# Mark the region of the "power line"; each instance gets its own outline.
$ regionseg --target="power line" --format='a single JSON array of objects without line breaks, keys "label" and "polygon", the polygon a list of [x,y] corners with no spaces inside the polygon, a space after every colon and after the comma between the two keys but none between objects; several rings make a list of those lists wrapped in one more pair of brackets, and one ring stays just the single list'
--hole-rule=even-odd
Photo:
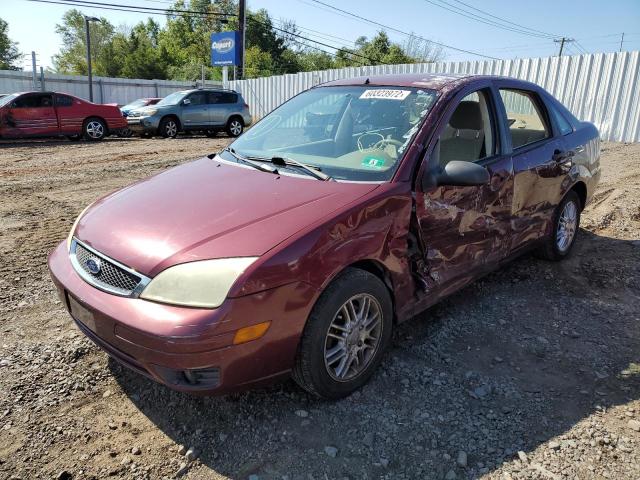
[{"label": "power line", "polygon": [[545,33],[538,33],[504,25],[492,20],[484,18],[455,6],[443,0],[439,0],[438,2],[431,0],[425,0],[425,2],[454,13],[481,23],[505,30],[514,32],[539,38],[552,38],[555,36]]},{"label": "power line", "polygon": [[458,3],[466,6],[473,10],[474,10],[486,16],[491,17],[508,24],[538,33],[557,38],[557,35],[550,34],[550,33],[528,27],[524,26],[524,25],[513,22],[505,18],[492,14],[491,13],[473,6],[461,0],[452,0]]},{"label": "power line", "polygon": [[429,39],[424,37],[406,32],[401,30],[361,16],[352,12],[347,11],[324,2],[320,0],[310,0],[317,4],[323,5],[334,10],[358,19],[365,22],[411,37],[415,37],[442,47],[463,53],[471,54],[472,55],[495,60],[501,60],[498,58],[494,57],[477,52],[456,47]]},{"label": "power line", "polygon": [[128,11],[136,13],[142,13],[164,15],[170,15],[174,14],[179,15],[184,14],[190,16],[206,16],[229,17],[234,17],[238,14],[232,14],[216,12],[210,12],[189,10],[166,8],[160,8],[121,4],[106,3],[84,0],[26,0],[33,2],[59,4],[63,5],[95,8],[107,10],[124,11]]}]

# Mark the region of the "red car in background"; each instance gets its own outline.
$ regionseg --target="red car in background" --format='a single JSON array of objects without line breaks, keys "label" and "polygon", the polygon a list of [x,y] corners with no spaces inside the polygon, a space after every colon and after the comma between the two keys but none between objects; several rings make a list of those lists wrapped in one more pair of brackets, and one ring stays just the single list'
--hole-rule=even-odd
[{"label": "red car in background", "polygon": [[91,103],[71,95],[51,92],[25,92],[11,94],[0,98],[0,138],[21,138],[32,137],[65,136],[73,140],[77,140],[83,137],[88,140],[95,141],[100,140],[111,133],[127,127],[127,123],[117,105],[105,105]]}]

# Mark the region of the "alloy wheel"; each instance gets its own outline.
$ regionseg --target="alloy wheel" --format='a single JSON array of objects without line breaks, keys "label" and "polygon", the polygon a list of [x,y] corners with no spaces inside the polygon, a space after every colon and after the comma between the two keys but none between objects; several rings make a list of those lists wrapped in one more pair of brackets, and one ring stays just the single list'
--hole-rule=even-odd
[{"label": "alloy wheel", "polygon": [[573,201],[569,201],[565,205],[561,213],[558,221],[556,239],[556,244],[560,252],[565,252],[570,246],[575,236],[577,225],[577,206]]},{"label": "alloy wheel", "polygon": [[230,124],[229,128],[231,132],[234,136],[239,136],[242,132],[242,124],[237,120],[233,120]]},{"label": "alloy wheel", "polygon": [[168,137],[173,137],[177,135],[177,125],[175,121],[171,120],[166,123],[165,128],[165,132]]},{"label": "alloy wheel", "polygon": [[365,371],[375,354],[380,344],[382,336],[382,309],[377,299],[370,294],[359,294],[352,297],[343,304],[335,315],[327,331],[324,348],[324,359],[325,367],[330,376],[335,380],[343,382],[351,380]]},{"label": "alloy wheel", "polygon": [[86,133],[93,139],[101,139],[104,135],[104,128],[101,122],[94,120],[87,123],[86,128]]}]

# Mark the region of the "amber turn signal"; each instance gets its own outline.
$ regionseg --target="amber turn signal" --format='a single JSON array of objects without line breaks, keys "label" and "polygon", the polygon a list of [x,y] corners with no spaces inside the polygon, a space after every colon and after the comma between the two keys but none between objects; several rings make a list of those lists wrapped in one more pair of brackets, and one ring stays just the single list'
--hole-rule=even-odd
[{"label": "amber turn signal", "polygon": [[257,324],[239,329],[236,333],[234,337],[233,344],[239,344],[248,342],[259,338],[263,336],[266,332],[270,325],[269,321]]}]

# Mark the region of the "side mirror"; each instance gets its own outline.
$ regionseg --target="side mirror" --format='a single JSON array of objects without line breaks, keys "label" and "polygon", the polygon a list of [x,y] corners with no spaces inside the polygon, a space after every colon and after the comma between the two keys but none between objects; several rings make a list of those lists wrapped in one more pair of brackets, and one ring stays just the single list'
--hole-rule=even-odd
[{"label": "side mirror", "polygon": [[182,104],[186,106],[190,104],[191,104],[191,100],[188,98],[187,98],[182,101]]},{"label": "side mirror", "polygon": [[422,184],[424,189],[431,187],[442,185],[447,186],[478,186],[490,183],[490,175],[486,168],[476,163],[465,161],[456,161],[454,160],[447,163],[444,169],[440,169],[436,172],[426,173],[423,179]]}]

